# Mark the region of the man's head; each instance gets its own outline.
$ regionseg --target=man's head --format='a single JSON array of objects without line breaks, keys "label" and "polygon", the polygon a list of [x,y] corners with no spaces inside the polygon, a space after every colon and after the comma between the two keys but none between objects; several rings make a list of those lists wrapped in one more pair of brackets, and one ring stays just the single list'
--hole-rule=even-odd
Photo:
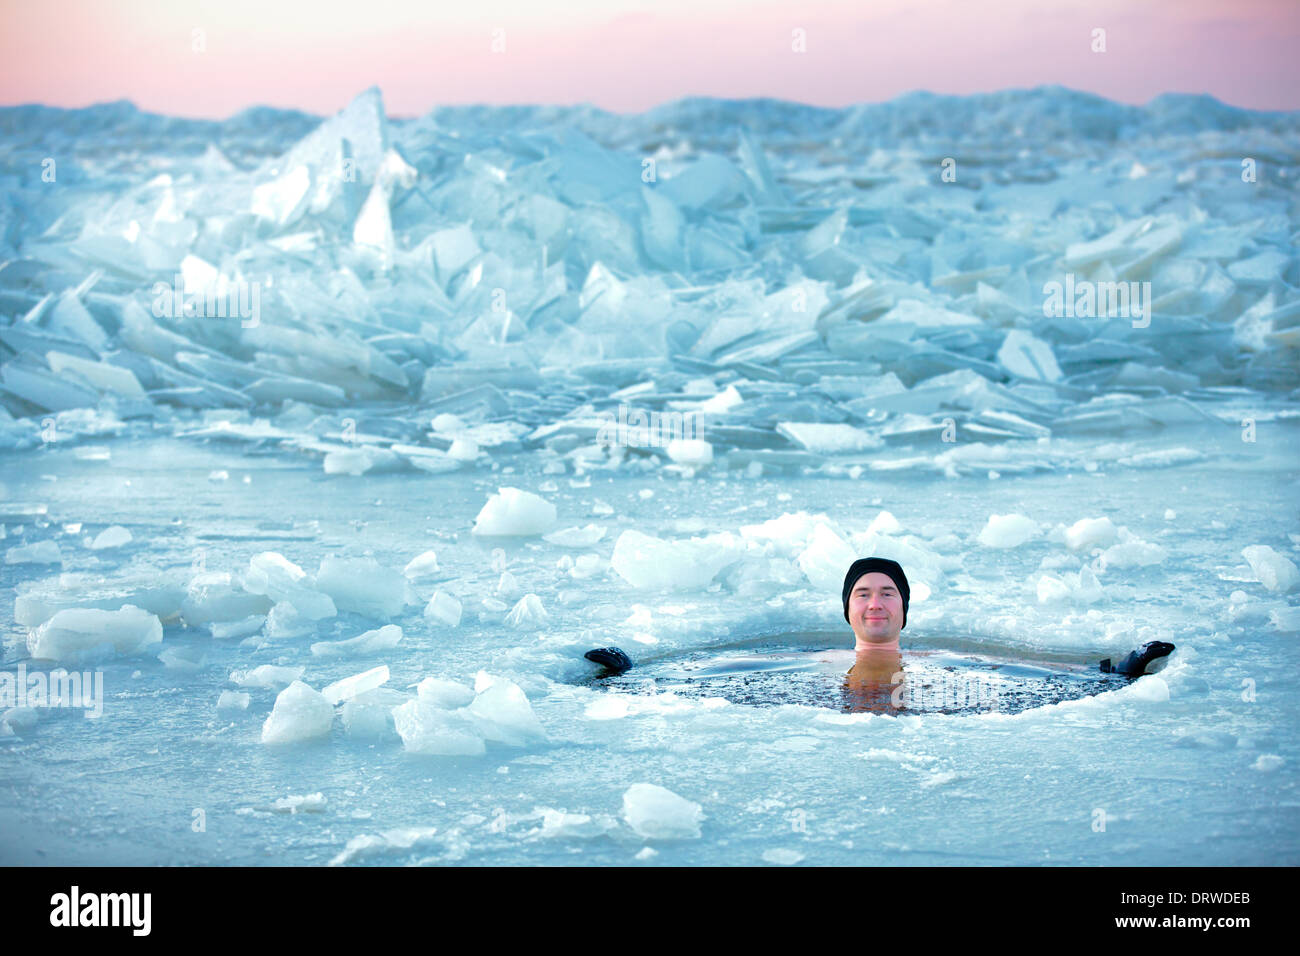
[{"label": "man's head", "polygon": [[902,568],[897,562],[885,558],[871,557],[855,560],[846,575],[843,590],[844,615],[854,631],[859,648],[879,644],[888,644],[896,641],[905,625],[910,595],[910,587]]}]

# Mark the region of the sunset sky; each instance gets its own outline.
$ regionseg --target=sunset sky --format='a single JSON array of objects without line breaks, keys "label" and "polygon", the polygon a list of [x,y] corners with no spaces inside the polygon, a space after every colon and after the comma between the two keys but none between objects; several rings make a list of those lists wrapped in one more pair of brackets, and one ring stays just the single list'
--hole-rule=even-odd
[{"label": "sunset sky", "polygon": [[[368,0],[338,4],[323,0],[0,0],[0,104],[39,103],[73,107],[126,98],[144,109],[175,115],[222,118],[251,105],[293,107],[319,114],[334,112],[369,85],[381,86],[390,115],[412,117],[444,103],[588,103],[617,112],[636,112],[683,96],[772,97],[829,106],[882,101],[912,90],[965,93],[1056,84],[1138,104],[1164,92],[1208,93],[1232,105],[1266,109],[1300,109],[1300,0],[856,0],[563,0]],[[1094,29],[1105,29],[1105,53],[1092,52]]]}]

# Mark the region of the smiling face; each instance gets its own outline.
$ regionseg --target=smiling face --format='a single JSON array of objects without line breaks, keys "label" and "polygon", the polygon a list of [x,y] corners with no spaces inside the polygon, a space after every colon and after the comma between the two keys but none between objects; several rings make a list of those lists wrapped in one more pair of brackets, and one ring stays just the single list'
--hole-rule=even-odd
[{"label": "smiling face", "polygon": [[856,646],[859,650],[876,645],[891,643],[899,637],[903,623],[903,610],[902,597],[892,578],[881,572],[870,572],[858,578],[850,593],[848,616],[856,638]]}]

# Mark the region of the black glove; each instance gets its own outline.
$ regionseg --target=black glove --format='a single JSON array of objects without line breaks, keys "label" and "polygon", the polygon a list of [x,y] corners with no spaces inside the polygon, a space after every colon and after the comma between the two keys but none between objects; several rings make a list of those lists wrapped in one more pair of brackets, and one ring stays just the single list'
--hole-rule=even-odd
[{"label": "black glove", "polygon": [[602,665],[610,672],[616,674],[624,672],[633,666],[631,661],[623,651],[616,647],[606,647],[590,650],[583,655],[586,659]]},{"label": "black glove", "polygon": [[1150,641],[1131,653],[1117,665],[1112,667],[1110,658],[1104,659],[1100,662],[1100,668],[1103,673],[1114,673],[1133,678],[1143,675],[1146,667],[1150,662],[1168,655],[1175,649],[1175,644],[1159,641]]}]

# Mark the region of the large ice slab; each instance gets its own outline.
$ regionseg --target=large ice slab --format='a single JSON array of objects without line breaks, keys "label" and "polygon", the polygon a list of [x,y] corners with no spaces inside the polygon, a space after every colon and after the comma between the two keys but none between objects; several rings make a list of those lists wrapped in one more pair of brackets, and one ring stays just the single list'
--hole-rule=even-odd
[{"label": "large ice slab", "polygon": [[397,570],[383,566],[373,558],[326,557],[322,559],[316,578],[316,586],[331,598],[340,610],[351,611],[374,619],[388,619],[398,614],[406,604],[409,592],[405,576]]},{"label": "large ice slab", "polygon": [[157,649],[163,640],[162,626],[157,616],[131,604],[116,610],[70,608],[59,611],[41,625],[29,631],[27,649],[31,657],[68,663],[100,659],[114,655],[131,656],[146,654]]}]

